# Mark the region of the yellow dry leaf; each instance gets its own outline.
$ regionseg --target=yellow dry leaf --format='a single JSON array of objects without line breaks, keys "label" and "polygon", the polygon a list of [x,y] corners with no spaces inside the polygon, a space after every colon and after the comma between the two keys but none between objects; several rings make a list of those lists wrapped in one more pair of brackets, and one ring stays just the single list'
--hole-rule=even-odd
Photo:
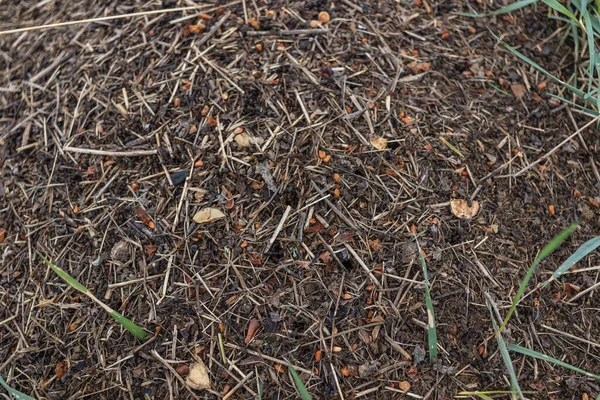
[{"label": "yellow dry leaf", "polygon": [[402,391],[407,392],[409,391],[411,386],[410,383],[407,381],[403,381],[399,383],[399,387]]},{"label": "yellow dry leaf", "polygon": [[198,390],[210,389],[210,380],[207,369],[203,362],[200,361],[191,365],[190,369],[189,374],[186,379],[186,384],[193,389]]},{"label": "yellow dry leaf", "polygon": [[238,134],[234,137],[234,141],[241,147],[249,147],[250,145],[250,137],[248,133],[244,132]]},{"label": "yellow dry leaf", "polygon": [[226,215],[218,209],[214,208],[204,208],[198,212],[193,216],[193,220],[197,223],[205,223],[220,219]]},{"label": "yellow dry leaf", "polygon": [[386,139],[382,137],[375,137],[370,140],[371,145],[372,145],[379,150],[383,150],[387,148],[387,139]]},{"label": "yellow dry leaf", "polygon": [[478,212],[480,207],[478,201],[472,201],[470,207],[467,200],[451,200],[450,205],[452,214],[461,219],[470,219],[474,217]]}]

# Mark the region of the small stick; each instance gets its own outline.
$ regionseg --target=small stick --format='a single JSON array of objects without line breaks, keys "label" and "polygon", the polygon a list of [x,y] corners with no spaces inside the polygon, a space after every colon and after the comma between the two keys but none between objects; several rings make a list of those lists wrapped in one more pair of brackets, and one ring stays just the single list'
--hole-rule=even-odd
[{"label": "small stick", "polygon": [[222,400],[226,400],[230,397],[241,387],[254,375],[254,371],[252,371],[248,374],[222,398]]},{"label": "small stick", "polygon": [[298,29],[296,30],[290,30],[268,31],[250,31],[246,32],[247,37],[248,36],[289,36],[306,34],[311,35],[318,35],[327,33],[330,31],[327,29]]},{"label": "small stick", "polygon": [[4,31],[0,31],[0,35],[4,35],[8,34],[39,30],[57,27],[69,26],[87,23],[99,22],[103,21],[141,16],[177,12],[201,8],[203,6],[191,6],[187,7],[184,7],[169,9],[154,10],[134,13],[88,19],[72,21],[42,25],[15,29]]},{"label": "small stick", "polygon": [[211,29],[211,30],[204,35],[200,40],[197,45],[198,47],[202,45],[208,41],[217,31],[229,17],[231,13],[231,11],[227,11],[223,16]]},{"label": "small stick", "polygon": [[65,151],[84,154],[90,154],[107,156],[116,157],[131,157],[153,155],[157,154],[158,152],[156,149],[148,150],[117,151],[99,150],[67,146],[62,149]]},{"label": "small stick", "polygon": [[[347,217],[330,201],[326,198],[322,199],[325,201],[335,214],[339,217],[350,227],[356,230],[358,230],[358,229],[352,221]],[[323,191],[318,187],[314,181],[310,181],[314,189],[323,197],[325,197],[325,195]]]},{"label": "small stick", "polygon": [[596,347],[600,347],[600,344],[595,342],[590,341],[577,336],[561,331],[546,325],[542,324],[540,326],[548,331],[562,335],[571,339],[577,340],[592,346]]},{"label": "small stick", "polygon": [[500,176],[503,177],[509,177],[513,178],[522,175],[526,171],[537,165],[555,153],[558,149],[578,135],[584,130],[596,122],[600,119],[600,114],[586,124],[560,143],[550,151],[546,154],[534,162],[523,168],[517,172],[510,175]]},{"label": "small stick", "polygon": [[[180,376],[172,366],[168,364],[168,362],[161,357],[156,350],[153,350],[150,352],[153,357],[158,361],[174,375],[177,380],[191,393],[194,399],[200,399],[186,383],[184,379]],[[214,391],[210,390],[208,390],[212,393]]]},{"label": "small stick", "polygon": [[380,283],[369,269],[367,266],[358,255],[353,248],[346,243],[344,243],[344,244],[346,248],[352,255],[356,260],[359,264],[365,271],[371,280],[378,288],[382,289],[382,287]]},{"label": "small stick", "polygon": [[291,206],[288,205],[282,217],[273,234],[263,252],[263,254],[267,253],[270,248],[274,243],[284,224],[291,210]]},{"label": "small stick", "polygon": [[146,277],[134,279],[122,282],[110,284],[108,285],[107,290],[105,295],[105,299],[110,299],[113,290],[117,288],[141,282],[143,282],[158,278],[163,276],[163,274],[157,274],[159,275],[154,275]]},{"label": "small stick", "polygon": [[282,365],[296,369],[298,371],[303,372],[311,376],[315,376],[314,372],[301,367],[290,363],[284,360],[269,356],[256,351],[251,350],[231,343],[227,343],[226,346],[230,348],[233,348],[238,350],[242,350],[251,355],[259,357],[266,360],[281,364]]}]

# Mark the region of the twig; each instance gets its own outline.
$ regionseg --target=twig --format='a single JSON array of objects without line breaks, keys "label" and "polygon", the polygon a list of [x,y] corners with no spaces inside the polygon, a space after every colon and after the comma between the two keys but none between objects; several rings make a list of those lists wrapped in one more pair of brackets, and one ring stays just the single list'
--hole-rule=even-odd
[{"label": "twig", "polygon": [[232,12],[228,11],[221,18],[211,29],[209,32],[208,32],[201,38],[196,46],[201,46],[209,40],[217,31],[229,17],[231,13]]},{"label": "twig", "polygon": [[227,343],[226,346],[230,348],[234,348],[235,349],[244,351],[249,354],[255,356],[262,358],[266,360],[270,361],[284,365],[288,367],[292,367],[298,371],[300,371],[312,376],[314,375],[314,372],[301,367],[290,363],[284,360],[269,356],[256,351],[251,350],[231,343]]},{"label": "twig", "polygon": [[15,29],[4,31],[0,31],[0,35],[24,32],[38,30],[82,24],[105,21],[109,20],[129,18],[134,17],[168,13],[177,12],[201,8],[204,6],[190,6],[188,7],[184,7],[169,9],[154,10],[111,16],[102,17],[87,19],[57,23]]},{"label": "twig", "polygon": [[584,130],[593,124],[600,119],[600,114],[586,124],[560,143],[550,151],[546,154],[534,162],[523,168],[517,172],[510,175],[505,175],[500,177],[507,177],[512,178],[517,177],[521,175],[526,171],[537,165],[555,153],[558,149],[578,135]]},{"label": "twig", "polygon": [[282,217],[273,234],[263,252],[263,253],[267,253],[271,246],[273,245],[285,222],[288,217],[291,210],[291,206],[288,205]]},{"label": "twig", "polygon": [[153,155],[157,154],[158,150],[154,149],[150,150],[143,150],[121,151],[97,150],[93,149],[81,148],[67,146],[63,148],[64,151],[85,154],[90,154],[106,156],[117,157],[131,157]]},{"label": "twig", "polygon": [[344,243],[344,244],[346,248],[356,260],[359,264],[365,271],[371,280],[377,287],[381,289],[382,288],[381,284],[358,255],[353,248],[346,243]]},{"label": "twig", "polygon": [[249,373],[235,386],[224,396],[222,400],[226,400],[230,397],[241,387],[251,378],[253,377],[254,373],[254,371],[252,371]]},{"label": "twig", "polygon": [[172,366],[168,364],[166,360],[165,360],[158,354],[156,350],[153,350],[149,353],[166,368],[172,373],[175,377],[188,391],[195,399],[200,399],[186,383],[184,379],[178,374]]},{"label": "twig", "polygon": [[[358,230],[358,229],[354,223],[347,217],[330,201],[326,198],[324,198],[324,200],[336,215],[342,219],[348,226],[356,230]],[[314,181],[310,181],[314,189],[323,197],[325,197],[325,195],[323,191],[318,187]]]},{"label": "twig", "polygon": [[600,344],[595,342],[590,341],[585,339],[556,329],[542,324],[540,326],[546,330],[567,337],[571,339],[580,341],[589,345],[596,347],[600,347]]},{"label": "twig", "polygon": [[290,30],[268,31],[250,31],[246,32],[246,36],[290,36],[307,34],[310,35],[318,35],[327,33],[330,31],[327,29],[297,29],[295,30]]}]

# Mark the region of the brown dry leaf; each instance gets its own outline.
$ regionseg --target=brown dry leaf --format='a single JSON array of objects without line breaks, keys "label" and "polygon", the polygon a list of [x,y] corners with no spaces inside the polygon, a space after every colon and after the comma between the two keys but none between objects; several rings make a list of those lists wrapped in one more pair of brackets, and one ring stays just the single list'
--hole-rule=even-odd
[{"label": "brown dry leaf", "polygon": [[405,392],[408,392],[410,390],[411,386],[409,382],[407,381],[401,381],[399,384],[400,391],[401,390]]},{"label": "brown dry leaf", "polygon": [[359,372],[357,366],[353,365],[348,365],[346,366],[345,366],[340,369],[340,373],[345,377],[352,376],[356,377],[359,376]]},{"label": "brown dry leaf", "polygon": [[245,343],[248,343],[253,339],[261,325],[261,322],[257,319],[252,319],[249,324],[246,338],[245,339]]},{"label": "brown dry leaf", "polygon": [[413,380],[417,377],[418,373],[418,369],[414,366],[410,366],[406,371],[406,376]]},{"label": "brown dry leaf", "polygon": [[252,26],[254,29],[259,30],[260,30],[260,24],[257,20],[256,18],[252,18],[248,19],[248,24]]},{"label": "brown dry leaf", "polygon": [[144,250],[147,257],[150,259],[153,257],[157,250],[157,246],[153,244],[149,244],[144,246]]},{"label": "brown dry leaf", "polygon": [[588,197],[588,202],[593,206],[597,208],[599,208],[600,206],[600,200],[598,198],[594,197]]},{"label": "brown dry leaf", "polygon": [[69,368],[68,365],[69,364],[65,361],[62,361],[58,363],[55,368],[55,373],[57,377],[57,378],[61,379],[67,372]]},{"label": "brown dry leaf", "polygon": [[514,84],[510,86],[512,92],[515,97],[520,100],[521,99],[525,96],[526,90],[526,88],[522,85],[518,84]]},{"label": "brown dry leaf", "polygon": [[187,30],[188,28],[189,32],[197,34],[204,32],[206,27],[204,24],[198,24],[196,25],[188,25]]},{"label": "brown dry leaf", "polygon": [[378,239],[374,240],[370,240],[368,241],[369,245],[373,251],[377,252],[377,251],[381,250],[382,246],[380,240]]},{"label": "brown dry leaf", "polygon": [[478,212],[480,207],[478,201],[473,201],[470,207],[467,200],[451,200],[450,205],[452,214],[461,219],[470,219],[474,217]]},{"label": "brown dry leaf", "polygon": [[370,140],[371,145],[372,145],[379,150],[383,150],[387,148],[387,139],[386,139],[382,137],[375,137]]},{"label": "brown dry leaf", "polygon": [[225,208],[228,210],[231,210],[234,206],[234,202],[232,193],[224,186],[222,186],[222,191],[224,194],[227,200],[225,204]]},{"label": "brown dry leaf", "polygon": [[[378,325],[374,327],[371,335],[373,341],[375,341],[378,339],[381,327],[381,325]],[[372,322],[383,322],[384,320],[383,316],[379,315],[373,317],[371,321]]]},{"label": "brown dry leaf", "polygon": [[352,241],[354,232],[352,231],[348,231],[341,233],[334,238],[334,243],[344,243]]},{"label": "brown dry leaf", "polygon": [[151,218],[148,215],[146,211],[140,208],[136,210],[136,212],[137,216],[141,219],[143,224],[147,226],[151,229],[153,230],[155,229],[155,225]]},{"label": "brown dry leaf", "polygon": [[6,240],[6,236],[7,232],[6,229],[2,228],[0,228],[0,243],[2,243]]},{"label": "brown dry leaf", "polygon": [[210,380],[207,369],[203,362],[199,360],[199,362],[192,364],[189,371],[189,374],[186,379],[186,384],[193,389],[197,390],[201,390],[210,389]]},{"label": "brown dry leaf", "polygon": [[210,208],[205,208],[196,213],[193,217],[193,220],[197,223],[205,223],[214,221],[225,217],[225,214],[218,209],[208,207]]},{"label": "brown dry leaf", "polygon": [[331,261],[332,258],[330,252],[328,251],[324,251],[326,252],[321,253],[318,258],[322,260],[323,262],[327,262]]}]

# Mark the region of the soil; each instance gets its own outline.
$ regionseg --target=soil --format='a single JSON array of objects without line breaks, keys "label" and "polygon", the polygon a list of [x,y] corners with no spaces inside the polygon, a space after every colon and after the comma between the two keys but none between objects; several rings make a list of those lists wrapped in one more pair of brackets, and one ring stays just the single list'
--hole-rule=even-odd
[{"label": "soil", "polygon": [[[522,63],[496,42],[493,32],[566,82],[574,72],[573,45],[562,22],[547,19],[545,7],[527,8],[503,17],[469,18],[455,12],[488,12],[503,6],[497,2],[407,1],[239,1],[205,4],[196,10],[154,14],[0,36],[0,374],[15,388],[38,399],[152,399],[227,398],[299,399],[289,367],[296,369],[314,399],[395,398],[451,399],[462,391],[510,390],[509,377],[495,342],[486,293],[504,316],[526,271],[544,244],[575,220],[582,226],[553,254],[540,264],[503,337],[599,375],[600,303],[594,289],[570,302],[572,297],[598,283],[597,256],[592,255],[566,275],[542,290],[535,290],[581,244],[599,233],[600,177],[597,171],[600,141],[595,124],[534,166],[530,166],[592,118],[555,100],[550,94],[568,95],[539,72]],[[8,2],[0,3],[0,30],[192,5],[188,2]],[[600,388],[592,379],[542,361],[511,353],[521,388],[533,399],[596,398]],[[65,283],[45,265],[36,250],[80,281],[90,292],[151,334],[142,344],[95,303]],[[425,285],[415,234],[426,258],[438,336],[438,360],[429,363]],[[184,385],[186,368],[202,359],[210,375],[211,389],[197,392]],[[481,210],[469,220],[451,214],[450,200],[477,201]],[[225,217],[197,224],[192,217],[209,206]]]}]

